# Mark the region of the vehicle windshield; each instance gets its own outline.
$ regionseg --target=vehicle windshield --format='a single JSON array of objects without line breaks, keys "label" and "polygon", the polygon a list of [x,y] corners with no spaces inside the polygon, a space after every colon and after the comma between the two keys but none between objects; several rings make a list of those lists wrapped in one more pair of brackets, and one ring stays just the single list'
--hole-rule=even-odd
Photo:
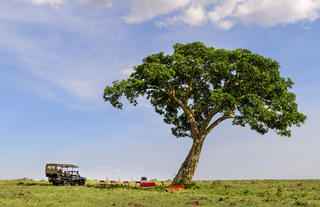
[{"label": "vehicle windshield", "polygon": [[77,171],[68,171],[68,174],[72,176],[79,176],[79,172]]}]

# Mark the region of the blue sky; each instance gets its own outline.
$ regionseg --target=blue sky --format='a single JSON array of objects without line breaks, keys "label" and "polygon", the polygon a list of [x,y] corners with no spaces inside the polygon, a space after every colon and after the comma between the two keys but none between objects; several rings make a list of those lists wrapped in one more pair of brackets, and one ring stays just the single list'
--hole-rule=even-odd
[{"label": "blue sky", "polygon": [[296,93],[299,110],[308,116],[306,123],[300,128],[293,128],[292,138],[281,137],[272,132],[262,136],[247,128],[235,127],[228,121],[221,124],[207,137],[196,174],[194,179],[278,179],[319,178],[320,172],[319,94],[320,84],[319,78],[320,24],[320,1],[316,0],[179,0],[173,1],[161,0],[5,0],[1,2],[0,13],[0,179],[9,179],[25,177],[36,179],[44,179],[44,165],[49,162],[73,163],[80,165],[82,174],[88,178],[137,179],[141,176],[160,179],[173,178],[188,152],[191,142],[187,139],[176,139],[170,132],[170,126],[166,125],[149,104],[142,99],[137,107],[126,104],[122,111],[113,108],[108,104],[103,102],[102,95],[104,88],[114,80],[126,78],[134,66],[140,64],[143,57],[160,51],[171,53],[173,44],[201,41],[210,46],[229,49],[244,48],[276,60],[280,63],[282,76],[292,78],[295,83],[292,91]]}]

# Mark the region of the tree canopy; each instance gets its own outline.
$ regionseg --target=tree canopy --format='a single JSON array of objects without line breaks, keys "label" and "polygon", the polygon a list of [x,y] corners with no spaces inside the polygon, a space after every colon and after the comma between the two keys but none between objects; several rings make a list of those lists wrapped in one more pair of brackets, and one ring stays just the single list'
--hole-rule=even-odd
[{"label": "tree canopy", "polygon": [[290,78],[281,77],[279,70],[280,66],[277,61],[253,53],[246,49],[237,49],[233,51],[206,46],[200,42],[185,44],[175,44],[173,54],[167,56],[162,52],[150,55],[143,59],[142,64],[134,67],[134,72],[127,79],[113,82],[112,86],[106,86],[103,98],[117,108],[122,109],[121,96],[125,96],[131,104],[137,105],[137,98],[142,96],[149,100],[157,113],[163,116],[164,122],[172,126],[172,134],[177,137],[189,137],[196,141],[202,142],[215,126],[227,119],[232,119],[234,125],[247,126],[261,134],[266,134],[270,129],[282,136],[291,136],[290,126],[300,126],[307,117],[298,111],[295,94],[288,90],[295,84]]},{"label": "tree canopy", "polygon": [[257,54],[252,54],[249,50],[239,49],[232,51],[207,47],[202,43],[196,42],[187,45],[179,44],[174,44],[174,54],[166,55],[162,52],[146,57],[141,65],[134,67],[134,73],[126,80],[114,81],[112,86],[107,86],[104,92],[104,100],[109,101],[115,107],[122,109],[120,98],[123,94],[132,104],[136,105],[138,96],[145,96],[154,107],[156,112],[164,117],[164,122],[173,125],[172,132],[176,137],[192,137],[190,123],[187,118],[188,114],[193,114],[198,128],[219,113],[222,114],[221,119],[234,118],[233,124],[243,126],[248,125],[254,130],[262,134],[266,133],[269,129],[273,129],[280,135],[290,136],[290,128],[293,124],[299,126],[307,118],[303,114],[298,112],[294,93],[287,91],[294,84],[290,78],[284,78],[280,76],[278,62]]}]

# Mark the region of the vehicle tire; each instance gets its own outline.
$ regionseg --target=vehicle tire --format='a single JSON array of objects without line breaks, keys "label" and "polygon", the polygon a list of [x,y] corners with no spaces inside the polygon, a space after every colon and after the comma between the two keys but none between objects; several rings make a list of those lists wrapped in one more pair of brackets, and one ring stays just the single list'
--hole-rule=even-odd
[{"label": "vehicle tire", "polygon": [[81,181],[79,182],[79,186],[84,186],[85,182]]},{"label": "vehicle tire", "polygon": [[68,186],[68,184],[69,184],[67,180],[64,180],[63,184],[64,186]]}]

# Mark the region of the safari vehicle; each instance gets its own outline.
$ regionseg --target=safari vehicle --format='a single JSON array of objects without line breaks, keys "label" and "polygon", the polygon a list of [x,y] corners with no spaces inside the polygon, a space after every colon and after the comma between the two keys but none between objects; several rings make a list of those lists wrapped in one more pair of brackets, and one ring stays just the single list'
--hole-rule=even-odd
[{"label": "safari vehicle", "polygon": [[80,176],[78,170],[77,170],[79,167],[75,165],[71,164],[60,164],[53,163],[49,164],[46,164],[45,170],[46,176],[47,178],[48,176],[48,181],[52,183],[54,185],[58,185],[62,184],[66,186],[67,185],[73,185],[77,184],[80,185],[84,185],[85,183],[86,178]]}]

